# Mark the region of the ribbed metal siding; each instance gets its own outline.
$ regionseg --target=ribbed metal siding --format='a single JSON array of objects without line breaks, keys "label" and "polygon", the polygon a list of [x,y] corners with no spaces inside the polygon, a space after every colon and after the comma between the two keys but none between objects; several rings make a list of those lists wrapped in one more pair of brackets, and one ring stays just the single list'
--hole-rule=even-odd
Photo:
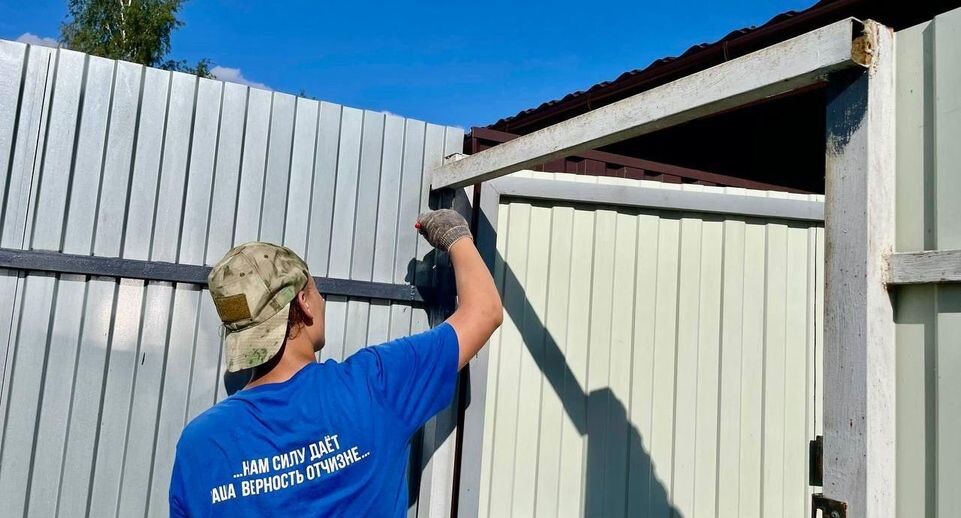
[{"label": "ribbed metal siding", "polygon": [[[404,283],[409,261],[428,251],[408,226],[428,201],[423,172],[462,146],[463,131],[366,111],[59,50],[0,41],[0,166],[3,196],[0,200],[0,246],[195,264],[212,264],[234,244],[257,239],[283,243],[303,254],[314,275]],[[208,294],[196,286],[118,279],[0,272],[0,356],[2,360],[0,494],[4,516],[165,516],[167,487],[175,443],[184,424],[224,396],[217,316]],[[322,356],[341,359],[363,346],[428,328],[425,311],[387,302],[331,297],[327,306],[327,344]],[[422,449],[425,462],[434,449],[450,450],[449,437],[430,427]],[[424,487],[409,514],[427,516],[430,487]]]},{"label": "ribbed metal siding", "polygon": [[[897,516],[961,517],[961,442],[961,346],[961,285],[942,284],[898,287],[894,292],[897,354]],[[897,32],[897,169],[896,248],[901,251],[961,249],[961,125],[961,9],[955,9],[926,23]]]},{"label": "ribbed metal siding", "polygon": [[[480,516],[566,516],[806,516],[808,512],[807,441],[820,431],[820,403],[816,404],[821,323],[823,228],[805,224],[658,211],[609,210],[603,207],[535,204],[504,198],[498,215],[496,277],[504,297],[507,319],[490,344]],[[744,190],[683,186],[688,189],[747,194]]]}]

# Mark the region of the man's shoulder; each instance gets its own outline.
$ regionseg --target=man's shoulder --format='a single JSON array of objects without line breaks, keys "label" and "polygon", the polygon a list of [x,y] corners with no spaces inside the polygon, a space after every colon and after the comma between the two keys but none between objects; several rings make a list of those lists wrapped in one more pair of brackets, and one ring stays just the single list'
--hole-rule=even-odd
[{"label": "man's shoulder", "polygon": [[207,442],[216,437],[223,426],[235,420],[234,411],[238,403],[235,398],[227,398],[190,420],[183,430],[178,445],[178,449],[186,447],[195,447]]},{"label": "man's shoulder", "polygon": [[451,325],[447,322],[443,322],[435,327],[414,334],[397,337],[385,342],[369,345],[360,349],[345,360],[348,368],[351,362],[369,360],[382,352],[401,349],[408,349],[412,346],[421,345],[430,345],[438,343],[449,342],[457,345],[456,333]]}]

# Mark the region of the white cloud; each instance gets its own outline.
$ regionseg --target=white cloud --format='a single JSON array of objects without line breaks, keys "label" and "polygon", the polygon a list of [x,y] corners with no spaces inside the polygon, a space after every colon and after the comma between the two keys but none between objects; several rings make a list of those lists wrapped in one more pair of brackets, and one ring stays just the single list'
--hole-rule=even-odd
[{"label": "white cloud", "polygon": [[245,78],[239,68],[233,68],[218,66],[214,66],[210,72],[214,77],[220,80],[242,84],[261,89],[271,90],[271,88],[265,84],[249,80],[250,79]]},{"label": "white cloud", "polygon": [[27,32],[17,37],[16,41],[29,44],[46,46],[55,48],[59,46],[59,42],[55,38],[43,37]]}]

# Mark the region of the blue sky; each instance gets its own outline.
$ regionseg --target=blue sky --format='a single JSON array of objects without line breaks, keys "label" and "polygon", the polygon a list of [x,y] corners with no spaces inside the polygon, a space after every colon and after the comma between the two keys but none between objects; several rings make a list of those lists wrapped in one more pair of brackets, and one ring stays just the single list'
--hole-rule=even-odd
[{"label": "blue sky", "polygon": [[[303,90],[315,98],[467,128],[486,125],[504,117],[647,64],[660,57],[676,55],[693,44],[716,40],[734,29],[762,23],[782,11],[806,8],[816,0],[773,0],[571,1],[535,2],[490,0],[476,4],[449,1],[335,2],[220,0],[189,0],[180,15],[185,25],[172,36],[172,58],[192,60],[207,56],[217,64],[222,78],[249,82],[292,94]],[[0,39],[18,39],[26,33],[39,38],[56,38],[67,0],[0,0]]]}]

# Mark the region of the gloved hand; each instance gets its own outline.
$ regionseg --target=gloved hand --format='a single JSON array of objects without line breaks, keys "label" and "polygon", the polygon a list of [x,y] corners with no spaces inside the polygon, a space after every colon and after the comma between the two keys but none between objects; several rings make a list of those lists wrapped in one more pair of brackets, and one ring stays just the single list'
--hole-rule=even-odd
[{"label": "gloved hand", "polygon": [[467,221],[456,211],[449,209],[442,209],[424,213],[419,216],[415,225],[418,230],[433,247],[446,251],[457,241],[462,238],[472,238]]}]

